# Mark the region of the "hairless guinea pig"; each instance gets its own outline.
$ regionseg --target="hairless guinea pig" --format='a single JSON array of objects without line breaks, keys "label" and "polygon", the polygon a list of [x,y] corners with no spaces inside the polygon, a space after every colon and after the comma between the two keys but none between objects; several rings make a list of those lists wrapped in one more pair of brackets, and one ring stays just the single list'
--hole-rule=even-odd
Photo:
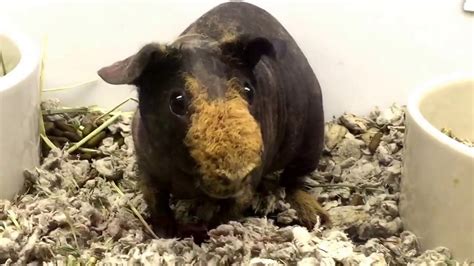
[{"label": "hairless guinea pig", "polygon": [[169,203],[170,195],[178,199],[201,198],[210,199],[223,206],[210,223],[214,225],[239,217],[250,205],[252,198],[264,175],[281,170],[280,182],[287,189],[287,198],[293,208],[297,211],[300,224],[312,229],[319,214],[325,222],[329,220],[327,214],[314,197],[302,189],[301,178],[317,168],[323,145],[324,123],[321,91],[317,79],[304,55],[292,37],[276,19],[264,10],[247,3],[228,2],[220,5],[207,12],[187,28],[174,43],[167,45],[152,43],[146,45],[135,54],[98,71],[99,77],[111,84],[133,84],[138,88],[139,106],[133,121],[133,135],[144,196],[151,213],[151,221],[155,232],[164,237],[176,237],[177,227]]}]

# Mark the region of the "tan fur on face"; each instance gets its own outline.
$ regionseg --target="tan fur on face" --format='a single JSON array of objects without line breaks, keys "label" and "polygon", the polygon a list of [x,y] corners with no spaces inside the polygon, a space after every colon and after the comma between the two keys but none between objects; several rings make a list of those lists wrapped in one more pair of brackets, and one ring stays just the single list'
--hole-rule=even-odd
[{"label": "tan fur on face", "polygon": [[[225,99],[210,100],[205,88],[194,78],[186,75],[186,87],[192,96],[191,105],[193,112],[191,116],[191,125],[185,139],[185,144],[189,147],[191,155],[197,163],[202,176],[202,183],[206,192],[219,196],[236,193],[240,188],[240,182],[256,167],[260,165],[263,146],[260,127],[249,111],[248,104],[239,93],[240,87],[237,81],[233,79],[228,81]],[[226,177],[231,181],[227,183],[222,182],[222,177]]]}]

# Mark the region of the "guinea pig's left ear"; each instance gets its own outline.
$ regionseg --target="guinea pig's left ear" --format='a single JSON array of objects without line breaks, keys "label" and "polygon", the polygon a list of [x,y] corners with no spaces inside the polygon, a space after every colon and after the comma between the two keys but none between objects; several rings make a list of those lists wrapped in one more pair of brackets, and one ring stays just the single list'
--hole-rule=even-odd
[{"label": "guinea pig's left ear", "polygon": [[165,54],[163,46],[155,43],[151,43],[146,45],[142,48],[135,54],[127,58],[117,62],[111,65],[101,68],[97,73],[105,82],[116,85],[123,84],[134,84],[137,79],[143,72],[150,62],[154,60],[162,60]]},{"label": "guinea pig's left ear", "polygon": [[282,42],[278,40],[272,40],[262,37],[256,37],[252,38],[247,36],[241,36],[238,38],[233,40],[221,42],[220,47],[224,55],[239,61],[239,62],[244,64],[248,67],[253,68],[260,60],[263,56],[267,56],[271,58],[275,59],[277,55],[277,48],[281,46]]}]

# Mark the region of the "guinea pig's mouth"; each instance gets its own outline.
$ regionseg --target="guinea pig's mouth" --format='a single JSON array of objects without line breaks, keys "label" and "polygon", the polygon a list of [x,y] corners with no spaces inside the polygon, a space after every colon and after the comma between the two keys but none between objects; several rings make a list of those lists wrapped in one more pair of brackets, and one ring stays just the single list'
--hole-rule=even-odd
[{"label": "guinea pig's mouth", "polygon": [[210,183],[204,182],[201,180],[198,182],[198,186],[201,190],[203,192],[208,196],[212,198],[219,199],[223,199],[234,198],[240,196],[245,190],[246,184],[249,179],[249,175],[236,184],[217,185],[215,182]]}]

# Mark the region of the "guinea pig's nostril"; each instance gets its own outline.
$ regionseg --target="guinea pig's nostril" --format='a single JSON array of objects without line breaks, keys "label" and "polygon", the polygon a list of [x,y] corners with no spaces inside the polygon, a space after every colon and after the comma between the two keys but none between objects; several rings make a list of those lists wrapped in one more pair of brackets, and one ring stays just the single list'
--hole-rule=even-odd
[{"label": "guinea pig's nostril", "polygon": [[231,183],[230,179],[227,177],[223,176],[219,176],[219,179],[222,184],[226,186],[230,185]]}]

